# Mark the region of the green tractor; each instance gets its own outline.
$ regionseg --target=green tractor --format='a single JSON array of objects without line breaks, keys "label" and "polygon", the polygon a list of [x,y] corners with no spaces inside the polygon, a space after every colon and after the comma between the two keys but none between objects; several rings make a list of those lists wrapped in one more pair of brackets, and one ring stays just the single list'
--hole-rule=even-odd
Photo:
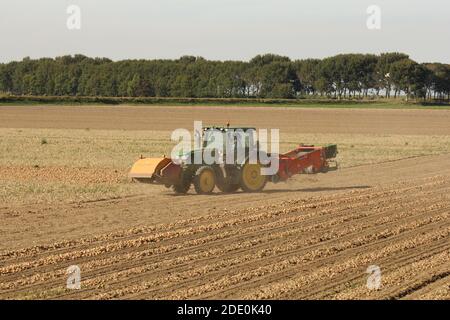
[{"label": "green tractor", "polygon": [[[252,164],[249,161],[249,154],[252,149],[258,151],[258,143],[253,141],[253,132],[257,132],[255,128],[208,127],[204,127],[202,138],[203,144],[201,149],[193,151],[184,157],[191,161],[182,161],[180,165],[181,169],[179,183],[173,184],[173,189],[178,193],[187,193],[192,183],[197,194],[211,194],[216,187],[221,191],[225,193],[230,193],[238,191],[241,187],[245,192],[257,192],[263,190],[267,180],[266,176],[261,175],[261,167],[260,163]],[[227,161],[227,153],[222,151],[221,155],[219,150],[227,150],[226,142],[231,140],[231,147],[232,157]],[[219,134],[222,138],[219,144],[222,144],[221,148],[215,148],[218,146],[215,140]],[[214,161],[206,163],[204,157],[207,153]],[[193,160],[197,159],[202,159],[202,163],[197,163]],[[239,149],[243,151],[240,158],[237,151]]]},{"label": "green tractor", "polygon": [[[285,154],[272,155],[260,150],[259,142],[254,137],[257,129],[248,127],[234,128],[228,127],[204,127],[199,141],[203,141],[201,148],[187,153],[176,159],[166,158],[141,158],[133,166],[129,175],[133,180],[141,182],[160,184],[170,187],[178,194],[187,194],[192,184],[197,194],[211,194],[216,187],[224,193],[232,193],[241,189],[245,192],[259,192],[263,190],[267,182],[271,181],[275,183],[288,180],[293,175],[303,173],[317,173],[330,171],[329,160],[337,156],[337,146],[318,147],[301,145],[297,148]],[[269,167],[274,158],[278,163],[277,172],[267,175],[263,175],[263,167]],[[254,158],[250,157],[251,153],[255,154]],[[256,159],[254,162],[249,159]],[[215,140],[220,137],[220,141]]]}]

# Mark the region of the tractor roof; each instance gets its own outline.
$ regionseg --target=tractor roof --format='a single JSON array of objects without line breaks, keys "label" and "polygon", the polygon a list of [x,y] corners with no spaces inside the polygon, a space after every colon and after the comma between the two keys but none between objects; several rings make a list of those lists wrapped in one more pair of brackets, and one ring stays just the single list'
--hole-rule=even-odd
[{"label": "tractor roof", "polygon": [[237,130],[247,131],[250,130],[256,130],[256,128],[250,127],[228,127],[214,126],[211,126],[207,127],[203,127],[203,131],[214,130],[225,131],[223,132],[234,130],[234,131]]}]

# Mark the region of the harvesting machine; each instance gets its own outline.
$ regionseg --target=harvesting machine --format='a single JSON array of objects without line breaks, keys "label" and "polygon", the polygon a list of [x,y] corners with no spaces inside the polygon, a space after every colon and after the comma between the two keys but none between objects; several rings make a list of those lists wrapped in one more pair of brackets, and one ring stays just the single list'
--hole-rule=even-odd
[{"label": "harvesting machine", "polygon": [[[224,193],[231,193],[241,189],[245,192],[259,192],[263,190],[267,182],[277,183],[285,181],[298,174],[311,174],[324,173],[337,169],[337,163],[334,159],[338,153],[336,145],[321,146],[305,145],[300,145],[292,151],[282,154],[267,154],[266,158],[277,159],[279,163],[276,173],[269,175],[263,175],[261,169],[271,164],[262,165],[260,161],[249,161],[249,151],[253,146],[259,152],[259,141],[253,142],[248,132],[255,132],[256,128],[232,128],[228,127],[203,127],[202,132],[202,148],[192,151],[176,161],[168,157],[158,158],[140,158],[133,166],[128,176],[138,182],[158,184],[173,188],[176,193],[183,194],[187,193],[193,184],[197,194],[211,194],[216,187]],[[228,161],[218,161],[211,165],[203,162],[195,164],[187,159],[193,160],[198,152],[202,154],[207,151],[219,158],[224,159],[226,154],[211,149],[211,137],[218,133],[226,137],[229,133],[242,132],[246,133],[244,142],[235,135],[232,164]],[[246,157],[239,157],[236,152],[238,145],[244,148]]]}]

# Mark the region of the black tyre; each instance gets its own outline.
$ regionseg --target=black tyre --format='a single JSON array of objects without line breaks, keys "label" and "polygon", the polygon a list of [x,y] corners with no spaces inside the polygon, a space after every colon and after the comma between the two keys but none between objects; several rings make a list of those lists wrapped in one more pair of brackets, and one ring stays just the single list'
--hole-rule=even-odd
[{"label": "black tyre", "polygon": [[186,176],[186,174],[185,172],[182,176],[180,184],[173,185],[172,187],[175,193],[180,194],[186,194],[189,190],[191,186],[192,179],[190,176]]},{"label": "black tyre", "polygon": [[232,184],[224,182],[220,182],[222,183],[217,183],[217,186],[220,191],[224,193],[233,193],[239,190],[240,189],[240,185],[238,184]]},{"label": "black tyre", "polygon": [[175,193],[180,194],[185,194],[189,191],[190,187],[190,182],[189,184],[185,184],[173,185],[172,187]]},{"label": "black tyre", "polygon": [[[217,180],[216,185],[219,190],[224,193],[233,193],[239,190],[240,188],[240,184],[238,183],[233,183],[229,180],[232,180],[230,176],[227,180],[227,178],[225,178],[222,169],[219,168],[216,172],[216,174]],[[227,175],[231,173],[228,169],[227,171]]]}]

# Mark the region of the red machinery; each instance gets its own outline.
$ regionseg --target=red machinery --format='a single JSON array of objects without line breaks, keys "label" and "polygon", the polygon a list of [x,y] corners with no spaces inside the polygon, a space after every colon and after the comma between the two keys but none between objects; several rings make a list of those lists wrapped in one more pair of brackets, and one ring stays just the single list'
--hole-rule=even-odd
[{"label": "red machinery", "polygon": [[[289,152],[279,156],[279,169],[277,175],[279,181],[285,181],[294,175],[299,174],[313,174],[321,172],[325,173],[326,172],[337,169],[337,163],[333,160],[329,160],[336,157],[337,153],[337,145],[332,145],[324,147],[318,146],[306,146],[302,145],[297,148]],[[334,167],[330,167],[330,163],[334,163]]]}]

